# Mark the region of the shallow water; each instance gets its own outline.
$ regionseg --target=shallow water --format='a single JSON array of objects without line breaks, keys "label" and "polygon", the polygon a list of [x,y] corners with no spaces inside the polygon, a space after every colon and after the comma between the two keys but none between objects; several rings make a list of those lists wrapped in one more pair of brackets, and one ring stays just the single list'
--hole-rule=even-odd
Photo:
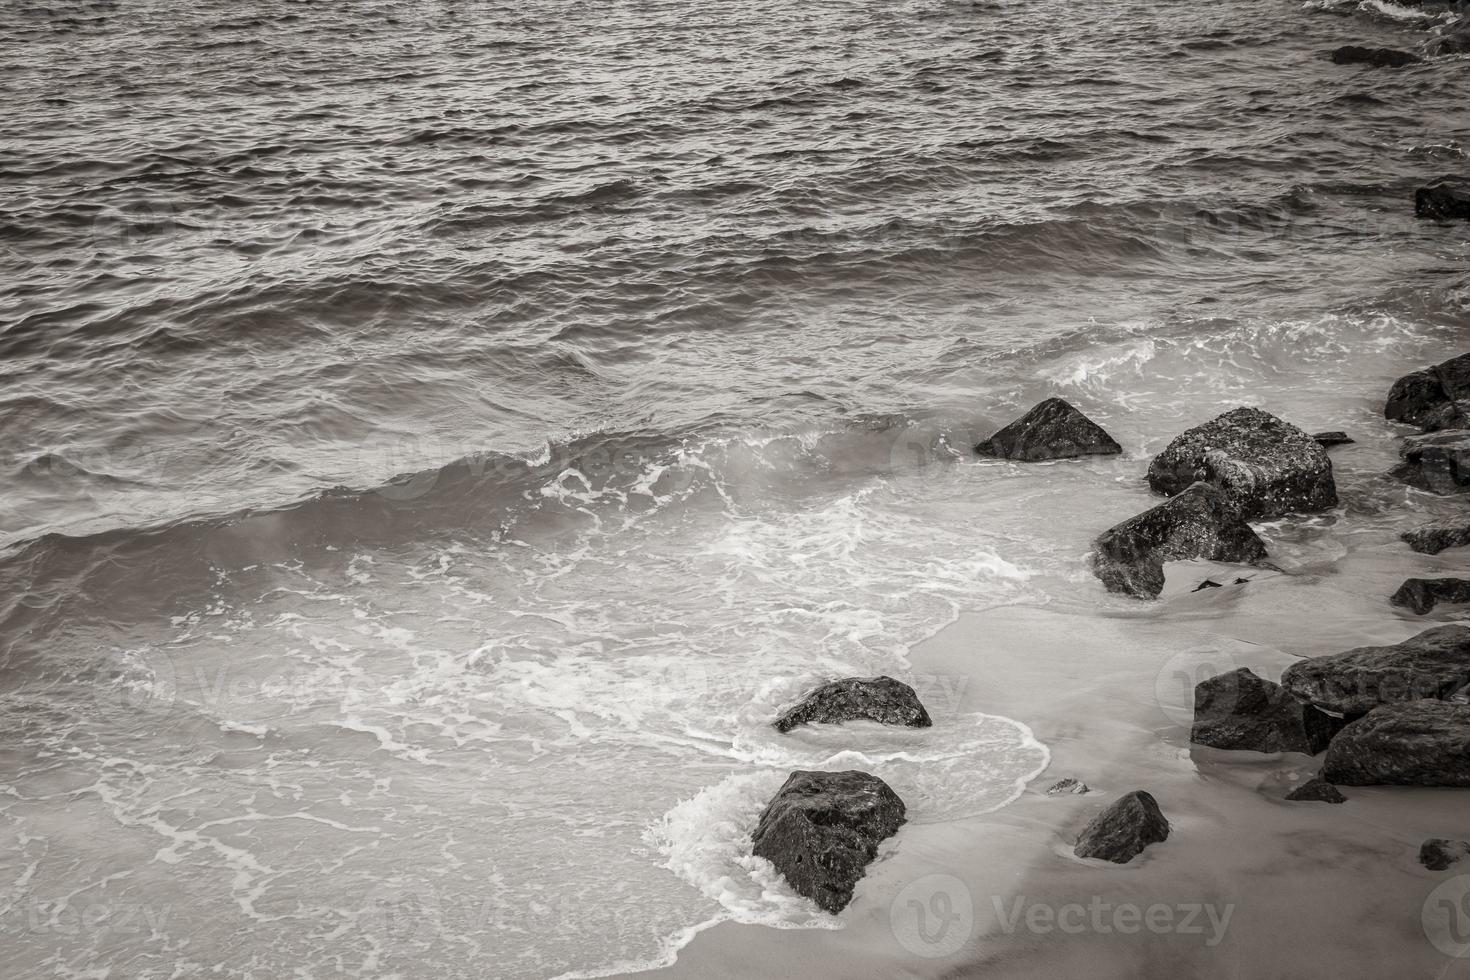
[{"label": "shallow water", "polygon": [[[0,310],[5,774],[0,806],[0,918],[18,975],[552,976],[663,961],[696,929],[722,917],[781,926],[838,927],[751,860],[743,844],[767,795],[792,767],[870,767],[899,788],[916,823],[948,821],[1002,806],[1047,759],[1020,718],[959,712],[953,676],[913,676],[906,651],[966,608],[1044,602],[1089,617],[1130,607],[1099,590],[1082,560],[1096,531],[1145,507],[1144,461],[1180,429],[1241,403],[1262,405],[1309,429],[1346,428],[1360,443],[1334,452],[1344,504],[1336,513],[1264,528],[1274,559],[1295,575],[1326,574],[1340,555],[1446,506],[1384,479],[1397,431],[1378,416],[1391,378],[1457,351],[1470,316],[1464,227],[1414,221],[1412,187],[1464,164],[1464,60],[1387,73],[1338,68],[1312,56],[1341,42],[1410,43],[1388,17],[1334,17],[1285,4],[1230,1],[1204,9],[1117,2],[1087,15],[1057,4],[746,2],[696,14],[678,4],[380,4],[9,5],[0,32],[28,54],[11,62],[0,267],[10,287]],[[778,707],[818,680],[885,671],[915,682],[937,720],[933,730],[769,732]],[[970,444],[1050,393],[1070,398],[1120,439],[1125,457],[1023,467],[972,459]]]}]

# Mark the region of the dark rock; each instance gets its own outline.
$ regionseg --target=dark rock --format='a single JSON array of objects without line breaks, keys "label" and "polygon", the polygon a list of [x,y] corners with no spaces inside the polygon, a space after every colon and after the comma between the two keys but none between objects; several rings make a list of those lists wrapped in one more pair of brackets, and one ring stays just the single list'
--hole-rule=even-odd
[{"label": "dark rock", "polygon": [[1222,490],[1205,483],[1197,483],[1169,500],[1106,531],[1096,539],[1092,569],[1109,591],[1153,599],[1161,593],[1165,578],[1163,567],[1164,561],[1200,558],[1222,562],[1255,563],[1266,558],[1265,544],[1241,518],[1230,499]]},{"label": "dark rock", "polygon": [[1405,581],[1389,600],[1394,605],[1406,607],[1420,616],[1430,612],[1439,602],[1452,603],[1470,602],[1470,580],[1455,578],[1439,578],[1433,579],[1411,578]]},{"label": "dark rock", "polygon": [[1385,67],[1398,68],[1417,63],[1423,60],[1412,53],[1383,48],[1372,48],[1349,45],[1340,47],[1330,53],[1330,57],[1333,63],[1342,65],[1355,64],[1363,64],[1375,67]]},{"label": "dark rock", "polygon": [[1470,628],[1453,624],[1431,628],[1396,645],[1359,647],[1339,654],[1310,658],[1291,665],[1283,674],[1282,684],[1295,695],[1323,709],[1349,717],[1358,717],[1381,705],[1425,699],[1443,699],[1470,681]]},{"label": "dark rock", "polygon": [[1401,534],[1401,540],[1406,541],[1415,552],[1433,555],[1448,549],[1470,545],[1470,523],[1460,522],[1448,522],[1422,525]]},{"label": "dark rock", "polygon": [[1348,444],[1354,444],[1355,440],[1347,436],[1345,432],[1333,430],[1314,433],[1311,437],[1325,448]]},{"label": "dark rock", "polygon": [[1145,849],[1148,845],[1166,840],[1170,832],[1170,827],[1154,798],[1147,792],[1139,790],[1126,794],[1094,817],[1078,838],[1075,849],[1076,856],[1084,858],[1098,858],[1120,864],[1126,863]]},{"label": "dark rock", "polygon": [[1220,486],[1230,495],[1246,520],[1275,517],[1298,511],[1322,511],[1338,504],[1330,459],[1325,449],[1308,433],[1258,408],[1240,407],[1181,434],[1150,462],[1147,481],[1155,492],[1176,495],[1198,479]]},{"label": "dark rock", "polygon": [[1470,491],[1470,429],[1450,429],[1406,438],[1400,448],[1401,463],[1390,472],[1394,477],[1413,487],[1443,496]]},{"label": "dark rock", "polygon": [[1392,386],[1386,400],[1384,414],[1386,419],[1417,425],[1427,431],[1470,425],[1470,418],[1459,404],[1470,398],[1470,352],[1401,377]]},{"label": "dark rock", "polygon": [[1440,838],[1430,838],[1425,840],[1421,846],[1418,857],[1419,863],[1429,870],[1439,871],[1447,869],[1464,858],[1470,855],[1470,842]]},{"label": "dark rock", "polygon": [[1470,187],[1450,182],[1441,182],[1417,189],[1415,193],[1415,214],[1420,217],[1438,219],[1470,219]]},{"label": "dark rock", "polygon": [[1429,700],[1383,705],[1345,727],[1332,742],[1324,759],[1323,776],[1331,782],[1344,785],[1470,786],[1470,706]]},{"label": "dark rock", "polygon": [[1221,588],[1223,585],[1210,579],[1205,579],[1196,586],[1191,592],[1197,592],[1212,588]]},{"label": "dark rock", "polygon": [[1109,434],[1064,399],[1048,398],[974,448],[978,454],[1014,460],[1035,461],[1121,453],[1123,449]]},{"label": "dark rock", "polygon": [[1342,725],[1340,720],[1304,703],[1280,685],[1259,677],[1246,667],[1207,679],[1196,685],[1194,695],[1194,719],[1190,742],[1224,750],[1242,750],[1260,752],[1297,752],[1314,755],[1324,750]]},{"label": "dark rock", "polygon": [[1462,20],[1452,25],[1440,36],[1431,40],[1426,47],[1426,52],[1432,56],[1443,56],[1470,53],[1470,21]]},{"label": "dark rock", "polygon": [[1075,778],[1067,777],[1058,781],[1046,790],[1046,795],[1079,795],[1089,793],[1090,789],[1086,784]]},{"label": "dark rock", "polygon": [[1314,775],[1313,777],[1287,794],[1284,798],[1289,801],[1307,801],[1337,804],[1346,802],[1346,798],[1330,783],[1322,779],[1320,775]]},{"label": "dark rock", "polygon": [[779,732],[786,733],[799,725],[811,723],[837,723],[859,719],[910,727],[930,727],[932,722],[913,688],[891,677],[881,676],[870,678],[848,678],[830,682],[811,691],[797,704],[783,713],[773,724]]},{"label": "dark rock", "polygon": [[765,809],[752,836],[754,854],[772,862],[796,892],[808,898],[830,913],[839,912],[850,902],[855,885],[877,853],[878,844],[895,833],[905,821],[905,804],[880,778],[861,771],[826,772],[798,771],[793,772]]}]

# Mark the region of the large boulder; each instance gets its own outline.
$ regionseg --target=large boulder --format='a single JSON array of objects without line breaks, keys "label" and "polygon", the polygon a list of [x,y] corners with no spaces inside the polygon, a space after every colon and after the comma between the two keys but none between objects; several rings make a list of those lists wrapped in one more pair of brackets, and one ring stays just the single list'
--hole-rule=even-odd
[{"label": "large boulder", "polygon": [[1446,698],[1470,681],[1470,628],[1453,624],[1430,628],[1396,645],[1360,647],[1338,654],[1305,659],[1290,666],[1282,675],[1282,685],[1296,696],[1324,710],[1350,717],[1361,716],[1383,704]]},{"label": "large boulder", "polygon": [[1438,219],[1470,219],[1470,186],[1454,182],[1442,181],[1435,184],[1417,189],[1415,193],[1415,214],[1420,217]]},{"label": "large boulder", "polygon": [[1416,552],[1433,555],[1445,550],[1470,545],[1470,522],[1459,521],[1426,524],[1402,533],[1400,537]]},{"label": "large boulder", "polygon": [[1323,802],[1333,804],[1345,803],[1346,799],[1333,785],[1325,780],[1319,775],[1314,775],[1310,779],[1286,794],[1285,799],[1294,802]]},{"label": "large boulder", "polygon": [[1053,397],[1041,402],[1025,415],[1009,424],[975,447],[976,453],[1000,458],[1025,461],[1036,461],[1122,453],[1122,448],[1106,431],[1065,400]]},{"label": "large boulder", "polygon": [[1170,832],[1170,826],[1152,795],[1137,789],[1123,796],[1094,817],[1079,836],[1074,853],[1081,858],[1097,858],[1121,864],[1126,863],[1151,844],[1166,840]]},{"label": "large boulder", "polygon": [[1226,492],[1206,483],[1197,483],[1162,504],[1117,525],[1100,535],[1094,543],[1093,570],[1109,591],[1153,599],[1161,593],[1165,579],[1163,564],[1167,561],[1199,558],[1232,563],[1256,563],[1266,558],[1265,544],[1242,519]]},{"label": "large boulder", "polygon": [[1470,405],[1470,357],[1468,353],[1401,377],[1393,384],[1385,402],[1384,415],[1386,419],[1420,426],[1425,432],[1470,425],[1470,418],[1462,404]]},{"label": "large boulder", "polygon": [[1246,520],[1275,517],[1294,512],[1320,511],[1336,506],[1338,500],[1330,460],[1324,447],[1306,432],[1262,410],[1242,406],[1181,434],[1149,463],[1148,483],[1157,493],[1177,494],[1199,479],[1219,486],[1229,494]]},{"label": "large boulder", "polygon": [[851,720],[869,720],[881,723],[911,727],[931,727],[932,721],[913,688],[891,677],[881,676],[869,678],[848,678],[829,682],[809,692],[802,700],[782,714],[772,725],[780,732],[785,733],[800,725],[812,723],[839,723]]},{"label": "large boulder", "polygon": [[1405,607],[1419,615],[1428,614],[1439,602],[1452,603],[1470,602],[1470,580],[1449,577],[1432,579],[1412,578],[1406,580],[1390,598],[1391,604]]},{"label": "large boulder", "polygon": [[1406,438],[1400,447],[1401,462],[1391,472],[1394,477],[1415,488],[1444,496],[1470,491],[1470,428],[1447,430]]},{"label": "large boulder", "polygon": [[1342,725],[1341,721],[1301,701],[1280,685],[1259,677],[1246,667],[1205,680],[1196,685],[1194,695],[1194,718],[1190,742],[1224,750],[1243,750],[1267,753],[1296,752],[1314,755],[1324,750]]},{"label": "large boulder", "polygon": [[822,909],[837,914],[850,902],[856,882],[862,878],[880,843],[895,833],[905,821],[906,807],[900,798],[880,778],[862,771],[794,771],[764,810],[752,837],[754,854],[771,862],[796,892],[814,901]]},{"label": "large boulder", "polygon": [[1418,857],[1419,863],[1429,870],[1445,870],[1470,855],[1470,842],[1443,838],[1429,838],[1422,843]]},{"label": "large boulder", "polygon": [[1325,779],[1340,785],[1470,786],[1470,706],[1434,701],[1416,701],[1381,706],[1346,726],[1329,746],[1322,772]]},{"label": "large boulder", "polygon": [[1337,48],[1330,53],[1330,59],[1333,63],[1341,65],[1360,64],[1376,67],[1400,68],[1423,61],[1420,57],[1412,53],[1385,48],[1373,48],[1351,45]]}]

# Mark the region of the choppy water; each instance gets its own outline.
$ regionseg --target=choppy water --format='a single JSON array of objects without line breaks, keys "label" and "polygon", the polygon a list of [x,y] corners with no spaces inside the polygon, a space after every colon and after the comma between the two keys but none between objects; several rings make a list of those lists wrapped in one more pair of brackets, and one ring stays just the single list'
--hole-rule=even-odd
[{"label": "choppy water", "polygon": [[[1023,721],[955,713],[956,677],[912,677],[905,651],[965,607],[1048,601],[1089,617],[1132,607],[1102,594],[1081,560],[1095,531],[1145,505],[1142,462],[1177,430],[1244,401],[1361,440],[1336,456],[1344,509],[1275,536],[1273,555],[1311,570],[1391,533],[1409,493],[1381,477],[1394,431],[1376,416],[1388,378],[1461,349],[1470,314],[1466,227],[1415,222],[1408,202],[1417,183],[1466,166],[1465,60],[1390,72],[1334,67],[1314,55],[1344,42],[1416,44],[1425,25],[1388,4],[1327,13],[1276,2],[1102,4],[744,0],[712,9],[677,3],[61,2],[0,7],[6,98],[0,166],[0,426],[3,641],[0,923],[12,976],[546,976],[664,960],[701,925],[722,917],[787,926],[840,927],[773,880],[743,844],[760,806],[793,766],[870,767],[899,789],[915,821],[941,821],[1001,806],[1047,759]],[[821,678],[879,671],[910,677],[937,718],[934,730],[895,733],[864,725],[778,737],[765,726],[779,705]],[[1070,398],[1120,438],[1126,457],[1025,468],[970,459],[970,442],[1050,393]]]}]

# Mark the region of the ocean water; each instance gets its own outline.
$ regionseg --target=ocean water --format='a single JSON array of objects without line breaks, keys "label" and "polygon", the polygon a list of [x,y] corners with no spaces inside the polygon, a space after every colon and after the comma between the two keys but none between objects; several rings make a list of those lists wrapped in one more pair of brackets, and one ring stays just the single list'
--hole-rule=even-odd
[{"label": "ocean water", "polygon": [[[666,2],[50,2],[0,7],[7,101],[0,166],[0,446],[0,924],[10,977],[583,977],[669,961],[704,926],[728,919],[780,928],[840,928],[748,853],[758,811],[792,768],[866,768],[892,783],[917,823],[949,821],[1003,807],[1049,760],[1022,718],[959,713],[957,690],[984,677],[914,675],[906,652],[966,609],[1045,603],[1086,619],[1136,608],[1100,589],[1084,561],[1092,536],[1147,504],[1145,460],[1178,431],[1238,404],[1259,404],[1309,429],[1344,428],[1360,442],[1334,453],[1344,504],[1337,512],[1265,528],[1275,561],[1310,575],[1439,507],[1383,476],[1397,430],[1379,416],[1392,377],[1462,350],[1470,309],[1466,226],[1415,221],[1412,189],[1467,165],[1464,58],[1389,73],[1333,66],[1316,55],[1341,43],[1417,44],[1433,19],[1393,5],[1216,4],[743,0],[713,8]],[[880,672],[915,683],[936,727],[900,733],[862,724],[777,735],[767,725],[780,707],[822,679]],[[973,458],[971,444],[1049,394],[1069,398],[1118,437],[1125,456],[1026,467]]]}]

